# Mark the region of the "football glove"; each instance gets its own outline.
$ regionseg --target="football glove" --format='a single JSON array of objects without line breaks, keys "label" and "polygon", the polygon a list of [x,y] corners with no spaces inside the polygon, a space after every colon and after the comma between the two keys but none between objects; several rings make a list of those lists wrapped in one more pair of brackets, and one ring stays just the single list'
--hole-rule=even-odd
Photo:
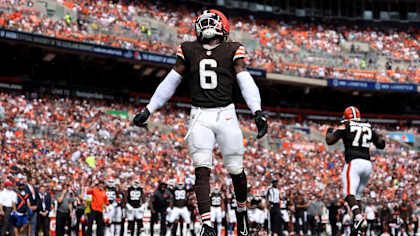
[{"label": "football glove", "polygon": [[267,120],[262,111],[260,110],[258,111],[256,111],[254,117],[255,121],[258,131],[257,139],[259,139],[263,137],[267,132],[268,128]]},{"label": "football glove", "polygon": [[140,113],[136,114],[133,120],[133,124],[139,127],[147,128],[147,123],[145,123],[147,119],[148,119],[150,115],[150,111],[146,108],[144,108]]},{"label": "football glove", "polygon": [[332,133],[334,132],[334,128],[330,127],[327,129],[327,134]]}]

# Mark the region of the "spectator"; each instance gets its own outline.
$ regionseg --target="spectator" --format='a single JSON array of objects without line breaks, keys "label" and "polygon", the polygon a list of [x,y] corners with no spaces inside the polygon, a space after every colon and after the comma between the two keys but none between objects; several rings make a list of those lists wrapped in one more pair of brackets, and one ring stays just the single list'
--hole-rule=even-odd
[{"label": "spectator", "polygon": [[325,208],[325,204],[323,202],[321,198],[322,193],[320,192],[318,193],[312,197],[312,200],[308,208],[308,224],[310,229],[311,235],[317,236],[321,234],[322,230],[321,217]]},{"label": "spectator", "polygon": [[24,182],[20,181],[17,183],[18,189],[17,196],[17,200],[15,205],[16,207],[13,212],[11,216],[11,223],[14,227],[14,232],[15,236],[23,236],[25,231],[29,233],[29,229],[27,228],[29,215],[31,214],[29,195],[30,194],[25,191],[25,186]]},{"label": "spectator", "polygon": [[1,227],[0,236],[9,235],[13,235],[14,233],[12,225],[10,223],[10,219],[12,211],[16,208],[17,194],[12,190],[13,184],[12,182],[7,180],[4,185],[6,187],[0,193],[0,215],[2,220]]},{"label": "spectator", "polygon": [[86,206],[84,202],[81,193],[76,199],[74,203],[74,206],[76,210],[75,212],[76,216],[76,223],[74,227],[75,234],[77,235],[79,231],[80,228],[82,232],[82,235],[86,235],[85,226],[87,225],[81,221],[84,216],[86,208]]},{"label": "spectator", "polygon": [[388,70],[392,70],[392,62],[389,60],[388,60],[385,65],[385,69]]},{"label": "spectator", "polygon": [[[149,203],[149,206],[152,214],[151,219],[151,228],[152,230],[154,225],[154,224],[160,221],[160,235],[162,236],[166,235],[166,220],[167,210],[169,206],[172,196],[170,192],[167,188],[167,184],[166,181],[162,181],[161,183],[160,181],[158,188],[154,193]],[[150,234],[153,236],[154,232],[153,233],[153,229]]]},{"label": "spectator", "polygon": [[93,222],[95,221],[97,225],[97,230],[96,228],[97,236],[103,236],[104,234],[104,228],[103,215],[104,207],[105,205],[109,205],[109,202],[107,197],[106,192],[104,189],[104,182],[102,181],[98,181],[95,187],[92,188],[87,191],[87,194],[92,195],[92,201],[90,205],[91,211],[89,219],[88,226],[87,235],[92,235],[92,230]]},{"label": "spectator", "polygon": [[38,208],[39,212],[38,223],[38,230],[36,230],[36,236],[38,236],[39,231],[43,232],[43,236],[49,236],[50,226],[50,219],[49,214],[51,210],[51,203],[52,205],[51,199],[51,195],[46,191],[47,187],[44,183],[40,188],[39,191],[39,196],[40,198]]},{"label": "spectator", "polygon": [[352,213],[350,208],[347,203],[346,201],[344,204],[345,207],[344,214],[342,221],[343,229],[342,231],[344,236],[350,236],[352,223]]},{"label": "spectator", "polygon": [[72,193],[70,189],[68,184],[65,184],[63,189],[61,193],[60,193],[56,196],[57,206],[56,227],[56,235],[59,236],[63,236],[70,233],[71,221],[71,215],[73,202]]},{"label": "spectator", "polygon": [[369,200],[369,202],[367,206],[365,208],[366,219],[368,224],[367,231],[367,235],[369,236],[374,235],[374,231],[376,215],[376,209],[374,205],[372,204],[374,203],[373,200]]},{"label": "spectator", "polygon": [[38,190],[35,186],[36,182],[36,178],[29,178],[31,179],[31,183],[27,183],[25,187],[25,191],[30,194],[29,195],[29,200],[31,204],[30,208],[32,213],[29,217],[29,222],[28,226],[29,228],[30,236],[35,236],[38,227],[37,226],[38,214],[39,198],[39,194]]},{"label": "spectator", "polygon": [[72,23],[71,17],[69,13],[66,13],[66,16],[65,14],[64,19],[68,26],[69,24],[69,27]]},{"label": "spectator", "polygon": [[298,232],[300,234],[306,234],[307,226],[307,220],[305,216],[306,216],[307,212],[307,208],[309,205],[306,199],[305,200],[305,195],[301,193],[297,193],[295,204],[295,209],[296,209],[295,213],[296,223],[296,232]]},{"label": "spectator", "polygon": [[355,53],[356,52],[355,49],[355,45],[353,44],[351,44],[350,49],[350,53]]},{"label": "spectator", "polygon": [[328,202],[326,206],[328,209],[328,218],[331,225],[332,235],[337,235],[338,233],[337,220],[339,206],[339,202],[337,198],[335,197],[333,193],[330,193],[329,196]]}]

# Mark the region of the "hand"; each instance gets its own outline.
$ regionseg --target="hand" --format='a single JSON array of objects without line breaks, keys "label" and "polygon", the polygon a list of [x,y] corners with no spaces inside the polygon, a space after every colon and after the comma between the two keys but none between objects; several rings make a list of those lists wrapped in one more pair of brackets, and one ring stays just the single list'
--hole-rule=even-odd
[{"label": "hand", "polygon": [[327,134],[332,133],[334,132],[334,128],[332,127],[328,127],[327,132]]},{"label": "hand", "polygon": [[145,123],[147,119],[148,119],[150,115],[150,111],[146,108],[144,108],[140,113],[136,114],[133,120],[133,124],[139,127],[142,127],[147,128],[147,123]]},{"label": "hand", "polygon": [[268,126],[266,118],[261,110],[257,111],[256,110],[254,117],[255,121],[258,131],[257,139],[259,139],[263,137],[267,132],[268,128]]}]

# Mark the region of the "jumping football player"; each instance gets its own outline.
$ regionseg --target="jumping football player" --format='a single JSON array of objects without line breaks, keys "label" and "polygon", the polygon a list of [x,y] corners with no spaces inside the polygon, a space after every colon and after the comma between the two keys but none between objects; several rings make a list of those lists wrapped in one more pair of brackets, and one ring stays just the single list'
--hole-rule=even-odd
[{"label": "jumping football player", "polygon": [[372,143],[379,149],[385,149],[385,142],[383,137],[372,130],[371,126],[369,123],[361,121],[361,116],[359,111],[355,106],[350,106],[345,109],[342,123],[344,123],[344,127],[339,128],[334,131],[333,127],[328,128],[326,136],[326,141],[328,145],[334,144],[342,138],[345,149],[345,159],[346,163],[344,167],[342,175],[343,187],[346,202],[348,203],[353,213],[354,218],[353,222],[353,226],[351,231],[351,235],[357,235],[361,233],[360,229],[367,226],[367,222],[362,216],[360,207],[355,197],[359,197],[367,185],[372,169],[372,164],[370,160],[370,144]]},{"label": "jumping football player", "polygon": [[247,187],[247,181],[243,166],[243,155],[244,151],[243,138],[233,103],[233,86],[235,82],[239,85],[242,95],[255,118],[256,126],[258,130],[257,138],[261,138],[266,134],[268,127],[266,119],[261,109],[261,100],[259,91],[251,75],[246,69],[245,59],[247,55],[244,47],[240,43],[227,41],[229,34],[229,23],[227,19],[219,10],[206,10],[195,20],[196,41],[182,43],[177,50],[177,59],[174,67],[159,85],[146,108],[134,117],[133,123],[138,126],[144,127],[150,114],[167,102],[183,79],[189,84],[192,101],[192,105],[189,128],[186,137],[188,141],[189,150],[195,169],[196,180],[194,189],[196,194],[200,216],[203,224],[199,235],[216,235],[210,220],[210,174],[212,166],[212,153],[215,143],[219,144],[224,160],[224,164],[231,176],[238,205],[236,212],[238,225],[237,229],[238,235],[248,235],[248,223],[246,203]]}]

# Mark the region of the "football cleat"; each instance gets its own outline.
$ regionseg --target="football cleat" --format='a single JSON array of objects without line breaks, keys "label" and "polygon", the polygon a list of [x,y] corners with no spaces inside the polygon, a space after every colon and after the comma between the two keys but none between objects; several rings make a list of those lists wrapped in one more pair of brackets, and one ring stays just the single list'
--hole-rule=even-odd
[{"label": "football cleat", "polygon": [[243,211],[240,212],[236,211],[235,210],[237,221],[237,235],[240,236],[245,236],[249,234],[249,226],[247,210]]},{"label": "football cleat", "polygon": [[212,227],[208,226],[207,224],[203,224],[199,234],[201,236],[217,236],[216,230]]}]

